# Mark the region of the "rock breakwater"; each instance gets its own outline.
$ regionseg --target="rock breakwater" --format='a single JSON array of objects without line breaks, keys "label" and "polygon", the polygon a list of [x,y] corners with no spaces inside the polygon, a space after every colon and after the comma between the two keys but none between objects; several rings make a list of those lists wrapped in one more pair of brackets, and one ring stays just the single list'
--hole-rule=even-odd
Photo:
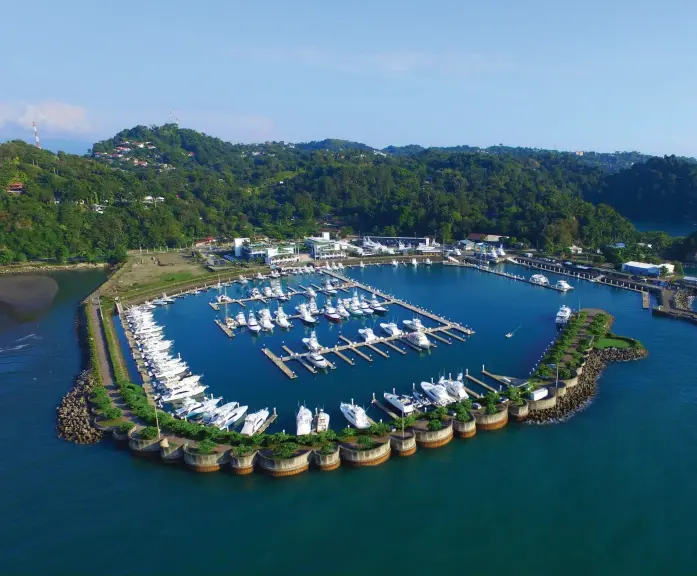
[{"label": "rock breakwater", "polygon": [[102,432],[94,427],[88,400],[94,383],[89,371],[85,370],[79,374],[72,389],[63,398],[57,409],[57,427],[59,437],[78,444],[92,444],[98,442],[102,436]]},{"label": "rock breakwater", "polygon": [[609,363],[636,360],[644,357],[649,353],[643,348],[637,348],[623,349],[610,348],[601,350],[594,350],[589,354],[576,386],[567,389],[567,393],[562,397],[558,397],[556,405],[552,408],[531,412],[525,422],[532,424],[548,424],[564,422],[576,413],[586,408],[591,402],[597,391],[597,381],[602,372]]}]

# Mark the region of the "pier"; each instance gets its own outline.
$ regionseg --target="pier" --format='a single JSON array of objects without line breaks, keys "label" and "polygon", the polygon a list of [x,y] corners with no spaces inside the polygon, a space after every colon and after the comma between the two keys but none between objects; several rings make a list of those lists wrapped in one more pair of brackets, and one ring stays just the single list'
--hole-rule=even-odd
[{"label": "pier", "polygon": [[434,332],[433,332],[429,335],[432,337],[444,343],[449,345],[453,343],[452,342],[441,336],[440,336]]},{"label": "pier", "polygon": [[464,377],[470,381],[475,383],[485,389],[492,392],[498,393],[498,390],[478,379],[470,375],[469,374],[467,369]]},{"label": "pier", "polygon": [[563,293],[568,291],[551,284],[539,284],[530,280],[530,279],[490,268],[487,266],[471,264],[466,262],[456,262],[448,261],[443,263],[444,265],[451,266],[456,266],[472,268],[480,271],[515,280]]},{"label": "pier", "polygon": [[373,351],[387,359],[389,359],[389,354],[379,349],[373,344],[371,343],[366,343],[367,347],[371,349]]},{"label": "pier", "polygon": [[343,360],[347,363],[351,365],[355,365],[355,361],[345,355],[340,351],[336,349],[332,349],[331,352]]},{"label": "pier", "polygon": [[646,292],[642,292],[642,303],[643,309],[649,309],[650,305],[650,295]]},{"label": "pier", "polygon": [[343,347],[345,349],[351,350],[359,356],[369,362],[372,362],[372,358],[366,354],[356,348],[359,344],[353,342],[347,338],[342,335],[338,337],[347,343],[347,346]]},{"label": "pier", "polygon": [[214,321],[229,338],[234,338],[235,335],[233,331],[222,321],[216,318]]},{"label": "pier", "polygon": [[263,352],[283,373],[291,379],[297,378],[297,375],[279,358],[271,351],[267,348],[263,348]]},{"label": "pier", "polygon": [[256,434],[261,434],[265,432],[272,423],[276,420],[278,416],[277,417],[276,407],[275,409],[274,407],[273,412],[270,416],[261,426],[257,431]]}]

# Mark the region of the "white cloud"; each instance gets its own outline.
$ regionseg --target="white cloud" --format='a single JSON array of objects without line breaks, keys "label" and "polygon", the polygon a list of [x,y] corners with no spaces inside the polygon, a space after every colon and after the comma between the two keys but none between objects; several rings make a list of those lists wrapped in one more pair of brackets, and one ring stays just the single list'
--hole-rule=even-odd
[{"label": "white cloud", "polygon": [[79,134],[86,134],[92,132],[92,127],[89,121],[87,111],[83,107],[55,101],[47,101],[38,103],[10,102],[0,102],[0,128],[6,125],[16,125],[22,127],[30,127],[32,122],[36,122],[42,133]]}]

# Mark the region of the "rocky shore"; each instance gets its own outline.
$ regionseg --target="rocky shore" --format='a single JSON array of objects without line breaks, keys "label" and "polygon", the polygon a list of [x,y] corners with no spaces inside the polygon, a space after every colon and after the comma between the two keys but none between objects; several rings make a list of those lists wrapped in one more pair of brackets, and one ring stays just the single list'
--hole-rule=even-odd
[{"label": "rocky shore", "polygon": [[2,266],[0,268],[0,274],[10,274],[33,273],[37,273],[49,271],[68,271],[84,269],[103,268],[108,267],[108,264],[104,263],[77,263],[75,264],[59,264],[37,265],[26,264],[17,266],[18,265]]},{"label": "rocky shore", "polygon": [[83,371],[76,379],[74,387],[63,398],[57,409],[57,427],[59,437],[78,444],[92,444],[98,442],[102,436],[101,431],[94,427],[88,401],[93,382],[89,371]]},{"label": "rocky shore", "polygon": [[685,290],[679,290],[675,293],[673,301],[676,309],[684,310],[691,310],[692,298],[691,293]]},{"label": "rocky shore", "polygon": [[545,410],[531,412],[525,422],[532,424],[549,424],[562,422],[567,420],[576,413],[581,411],[590,404],[597,391],[597,382],[600,375],[609,363],[636,360],[644,357],[649,353],[643,348],[620,349],[612,348],[600,350],[594,350],[590,352],[577,385],[567,389],[566,395],[558,399],[555,407]]}]

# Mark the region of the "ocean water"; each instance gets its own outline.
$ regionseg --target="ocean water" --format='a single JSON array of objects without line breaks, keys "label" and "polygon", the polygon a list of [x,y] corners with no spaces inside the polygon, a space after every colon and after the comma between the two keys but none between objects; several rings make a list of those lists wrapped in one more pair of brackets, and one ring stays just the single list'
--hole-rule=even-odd
[{"label": "ocean water", "polygon": [[683,222],[667,222],[645,221],[632,221],[632,223],[637,230],[642,232],[651,231],[662,231],[673,237],[687,236],[697,231],[697,223]]},{"label": "ocean water", "polygon": [[[413,573],[417,568],[436,573],[462,569],[463,556],[473,573],[515,572],[533,574],[689,573],[697,560],[692,538],[696,508],[692,485],[697,472],[697,387],[694,325],[650,317],[637,294],[575,280],[576,290],[566,295],[472,270],[435,266],[420,269],[383,267],[351,271],[351,276],[475,328],[476,334],[465,343],[441,344],[428,355],[413,352],[349,366],[336,359],[337,370],[314,376],[297,366],[298,379],[289,380],[260,353],[263,344],[279,353],[282,342],[298,352],[306,330],[299,324],[289,333],[256,338],[243,333],[230,340],[212,323],[215,313],[207,304],[213,293],[189,297],[156,312],[176,348],[214,392],[256,408],[277,407],[280,417],[274,429],[292,429],[298,401],[330,410],[333,428],[344,427],[337,403],[352,398],[368,406],[371,393],[393,388],[406,392],[414,382],[467,368],[478,374],[483,363],[493,372],[516,375],[527,373],[555,334],[554,317],[561,303],[605,308],[616,317],[614,331],[642,339],[651,355],[641,362],[611,365],[602,376],[596,401],[566,424],[544,426],[514,425],[403,459],[395,459],[375,469],[312,472],[289,479],[203,475],[133,458],[108,442],[88,447],[64,443],[55,437],[55,407],[80,366],[73,321],[76,304],[100,279],[68,274],[57,276],[60,288],[52,309],[36,323],[14,325],[0,334],[1,397],[6,410],[0,429],[5,455],[0,472],[0,574],[122,574],[228,572],[248,574]],[[339,332],[323,320],[317,332],[320,342],[334,344]],[[342,334],[354,339],[361,322],[353,320],[341,327]],[[393,308],[388,316],[400,321],[412,315]],[[29,347],[10,351],[32,333]],[[503,335],[520,326],[512,339]]]}]

